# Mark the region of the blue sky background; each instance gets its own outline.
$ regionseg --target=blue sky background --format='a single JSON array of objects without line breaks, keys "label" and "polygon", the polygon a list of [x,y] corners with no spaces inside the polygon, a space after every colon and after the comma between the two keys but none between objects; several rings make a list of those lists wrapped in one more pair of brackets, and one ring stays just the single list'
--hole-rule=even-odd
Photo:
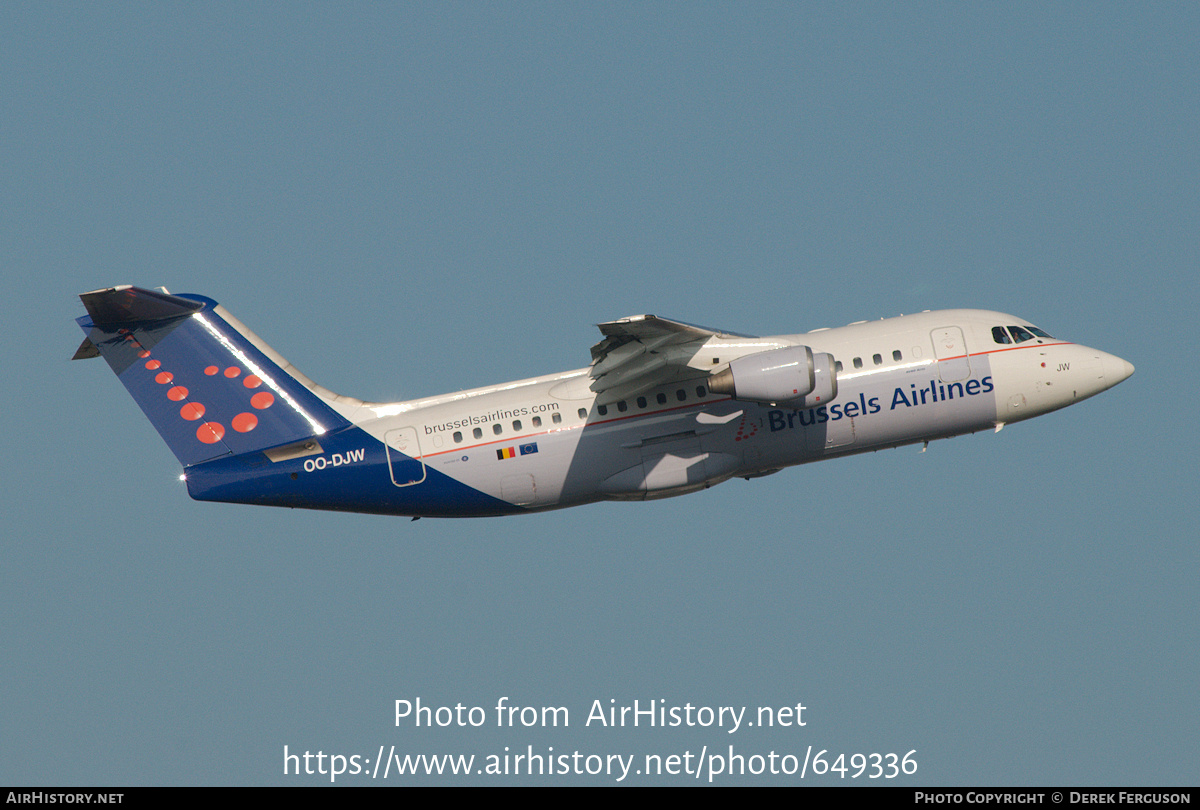
[{"label": "blue sky background", "polygon": [[[1200,258],[1200,11],[1195,4],[5,4],[0,11],[0,261],[10,333],[0,449],[4,525],[0,633],[0,784],[305,784],[321,777],[283,777],[283,748],[374,757],[381,744],[414,753],[574,752],[679,754],[734,745],[738,754],[917,751],[914,784],[1195,784],[1200,656],[1194,370]],[[410,398],[586,365],[597,322],[643,311],[760,335],[795,332],[926,309],[965,306],[1010,311],[1059,336],[1128,358],[1138,372],[1120,387],[1070,409],[992,433],[828,462],[664,502],[598,505],[517,519],[422,521],[195,503],[186,497],[175,460],[102,362],[73,363],[81,292],[122,282],[212,295],[322,385],[370,400]],[[795,729],[602,729],[582,724],[593,701],[744,706],[805,704],[807,726]],[[515,704],[568,706],[570,729],[420,729],[392,724],[394,699],[491,707],[501,695]],[[609,777],[557,777],[530,781],[609,784]]]}]

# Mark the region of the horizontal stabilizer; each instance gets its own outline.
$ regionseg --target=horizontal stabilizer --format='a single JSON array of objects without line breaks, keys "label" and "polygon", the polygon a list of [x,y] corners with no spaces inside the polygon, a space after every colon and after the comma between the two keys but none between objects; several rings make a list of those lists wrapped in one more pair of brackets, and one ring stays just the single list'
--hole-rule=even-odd
[{"label": "horizontal stabilizer", "polygon": [[71,360],[90,359],[101,356],[99,350],[93,342],[89,338],[85,338],[72,357]]},{"label": "horizontal stabilizer", "polygon": [[162,320],[189,315],[205,308],[202,303],[168,294],[125,285],[80,294],[80,297],[91,318],[93,324],[97,326],[122,325],[134,322]]}]

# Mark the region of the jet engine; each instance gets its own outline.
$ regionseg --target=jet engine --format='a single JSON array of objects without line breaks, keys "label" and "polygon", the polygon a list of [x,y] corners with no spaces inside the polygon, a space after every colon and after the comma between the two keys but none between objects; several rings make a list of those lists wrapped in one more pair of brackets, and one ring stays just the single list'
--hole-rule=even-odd
[{"label": "jet engine", "polygon": [[831,401],[837,394],[836,366],[833,356],[827,353],[814,353],[808,346],[792,346],[744,356],[733,360],[725,370],[711,376],[708,381],[709,390],[715,393],[728,395],[735,399],[775,405],[780,404],[795,408],[813,407]]}]

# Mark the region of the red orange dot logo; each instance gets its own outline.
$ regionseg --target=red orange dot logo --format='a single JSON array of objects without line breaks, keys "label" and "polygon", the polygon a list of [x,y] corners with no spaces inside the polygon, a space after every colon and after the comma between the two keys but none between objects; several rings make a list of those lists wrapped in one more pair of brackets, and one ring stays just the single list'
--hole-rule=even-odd
[{"label": "red orange dot logo", "polygon": [[219,441],[223,438],[225,431],[224,427],[220,423],[212,422],[204,422],[197,430],[197,438],[202,442],[208,444],[212,444]]},{"label": "red orange dot logo", "polygon": [[249,432],[257,426],[258,420],[254,414],[245,412],[239,414],[232,419],[232,427],[237,431],[243,433]]},{"label": "red orange dot logo", "polygon": [[183,405],[180,410],[180,414],[185,420],[192,421],[200,419],[205,414],[205,409],[202,404],[194,402],[190,402]]},{"label": "red orange dot logo", "polygon": [[[181,418],[189,422],[198,422],[205,417],[207,409],[202,403],[188,400],[190,390],[182,385],[172,385],[167,392],[167,398],[173,402],[181,403],[179,414]],[[156,359],[150,359],[151,352],[141,347],[134,337],[127,334],[126,339],[139,349],[138,356],[146,361],[145,368],[151,372],[156,372],[154,379],[158,384],[167,385],[174,382],[174,373],[162,370],[162,362]],[[198,425],[196,432],[197,439],[206,444],[215,444],[223,440],[227,429],[218,421],[205,421]],[[259,423],[259,417],[251,412],[241,412],[232,418],[230,423],[233,430],[243,434],[255,429]],[[206,376],[213,377],[221,374],[229,380],[240,378],[243,370],[236,366],[229,366],[222,369],[217,365],[209,365],[202,370]],[[268,391],[259,391],[251,396],[250,402],[253,408],[261,410],[271,407],[276,397]],[[242,385],[249,390],[259,388],[263,383],[262,378],[254,374],[247,374],[242,380]]]}]

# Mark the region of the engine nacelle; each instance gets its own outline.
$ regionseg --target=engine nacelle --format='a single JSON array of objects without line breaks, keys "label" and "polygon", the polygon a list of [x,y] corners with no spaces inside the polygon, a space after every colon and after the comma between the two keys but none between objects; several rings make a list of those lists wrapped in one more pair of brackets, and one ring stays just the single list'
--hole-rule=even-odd
[{"label": "engine nacelle", "polygon": [[826,353],[813,353],[814,388],[801,401],[788,403],[794,408],[807,408],[819,406],[829,402],[835,398],[838,392],[836,361],[832,354]]},{"label": "engine nacelle", "polygon": [[708,387],[713,393],[726,394],[736,399],[769,404],[785,404],[796,408],[811,407],[831,401],[837,394],[836,366],[833,356],[827,353],[813,353],[808,346],[792,346],[752,354],[731,361],[728,368],[710,377]]}]

